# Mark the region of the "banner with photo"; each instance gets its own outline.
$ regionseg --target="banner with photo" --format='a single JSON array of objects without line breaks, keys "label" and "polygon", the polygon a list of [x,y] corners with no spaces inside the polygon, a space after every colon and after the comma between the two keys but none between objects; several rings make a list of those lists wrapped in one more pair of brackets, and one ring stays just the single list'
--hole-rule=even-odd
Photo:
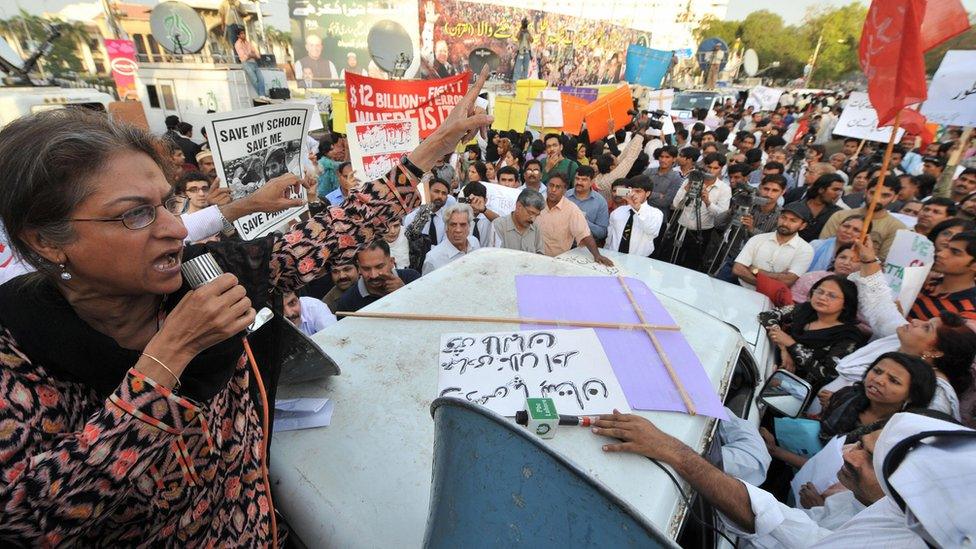
[{"label": "banner with photo", "polygon": [[[648,45],[649,34],[599,20],[587,19],[535,10],[460,0],[419,0],[421,76],[429,78],[446,76],[470,69],[477,72],[483,64],[488,64],[491,70],[506,79],[513,79],[515,66],[520,47],[520,24],[525,19],[532,39],[528,47],[530,54],[526,64],[520,66],[520,72],[515,79],[538,78],[553,84],[576,86],[588,84],[603,84],[619,82],[624,75],[626,51],[631,43]],[[519,61],[525,63],[525,58],[520,56]]]},{"label": "banner with photo", "polygon": [[389,78],[399,68],[403,69],[402,77],[414,77],[420,60],[416,49],[419,42],[416,6],[413,2],[362,0],[289,0],[294,57],[295,78],[301,88],[342,88],[344,74],[348,72],[376,78]]},{"label": "banner with photo", "polygon": [[[233,200],[243,198],[258,190],[273,178],[290,173],[302,178],[301,161],[304,140],[307,133],[314,106],[309,103],[280,103],[279,104],[214,114],[207,120],[207,133],[217,173],[222,186],[229,187]],[[247,215],[233,222],[242,239],[251,240],[285,227],[290,220],[308,209],[306,205],[282,211]],[[305,199],[305,189],[299,186],[300,198]]]}]

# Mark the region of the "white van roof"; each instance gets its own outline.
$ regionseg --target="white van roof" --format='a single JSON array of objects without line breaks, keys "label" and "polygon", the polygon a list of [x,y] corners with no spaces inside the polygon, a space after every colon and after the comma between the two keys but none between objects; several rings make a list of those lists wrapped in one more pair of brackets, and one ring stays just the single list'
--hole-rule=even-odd
[{"label": "white van roof", "polygon": [[[277,491],[276,502],[299,538],[308,546],[421,547],[426,525],[430,489],[434,430],[429,408],[437,393],[437,361],[441,333],[456,331],[488,332],[514,328],[518,325],[369,319],[349,317],[312,337],[341,366],[342,375],[295,386],[280,386],[277,398],[328,397],[335,401],[335,410],[329,427],[275,434],[271,463]],[[519,274],[594,276],[592,267],[576,263],[572,256],[557,259],[516,251],[493,248],[478,250],[410,284],[364,309],[374,311],[464,315],[517,316],[515,276]],[[599,480],[672,539],[676,537],[686,511],[676,489],[664,473],[639,456],[603,453],[600,442],[586,429],[565,429],[545,442]],[[673,275],[656,269],[658,263],[642,258],[619,261],[623,275],[638,277],[664,289],[657,294],[684,333],[721,397],[725,394],[740,351],[749,349],[735,327],[668,295],[669,291],[683,297],[682,287],[691,293],[699,278],[693,276],[681,282],[663,283]],[[638,411],[661,428],[701,452],[712,436],[715,419],[678,413]],[[703,301],[715,289],[705,284],[694,295]]]}]

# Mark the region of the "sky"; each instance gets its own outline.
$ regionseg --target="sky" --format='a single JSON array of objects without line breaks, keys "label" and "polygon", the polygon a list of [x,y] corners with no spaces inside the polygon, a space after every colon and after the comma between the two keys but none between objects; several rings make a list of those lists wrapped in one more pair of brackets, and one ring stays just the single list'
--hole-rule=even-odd
[{"label": "sky", "polygon": [[[851,3],[851,0],[730,0],[726,20],[738,20],[743,19],[751,12],[765,9],[781,15],[787,24],[796,24],[802,20],[808,7],[824,5],[842,6]],[[976,12],[976,0],[962,0],[963,5],[971,13]],[[862,0],[861,3],[867,5],[869,0]]]}]

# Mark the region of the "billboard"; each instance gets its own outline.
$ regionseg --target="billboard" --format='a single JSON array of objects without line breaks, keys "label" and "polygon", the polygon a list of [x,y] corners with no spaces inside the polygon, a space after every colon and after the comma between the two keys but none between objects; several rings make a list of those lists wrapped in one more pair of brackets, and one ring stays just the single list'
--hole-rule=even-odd
[{"label": "billboard", "polygon": [[626,52],[630,44],[648,45],[650,36],[646,33],[601,21],[514,7],[455,0],[422,0],[418,2],[420,70],[421,78],[441,78],[470,69],[476,70],[486,61],[493,71],[507,79],[513,79],[514,67],[520,48],[519,30],[523,19],[527,21],[531,40],[527,70],[522,66],[519,78],[537,78],[559,85],[607,84],[620,81],[624,77]]},{"label": "billboard", "polygon": [[411,77],[416,75],[419,59],[416,49],[419,42],[416,4],[412,2],[361,0],[289,0],[295,63],[294,68],[299,87],[308,88],[343,88],[345,72],[378,78],[389,78],[397,67],[402,67],[402,76]]}]

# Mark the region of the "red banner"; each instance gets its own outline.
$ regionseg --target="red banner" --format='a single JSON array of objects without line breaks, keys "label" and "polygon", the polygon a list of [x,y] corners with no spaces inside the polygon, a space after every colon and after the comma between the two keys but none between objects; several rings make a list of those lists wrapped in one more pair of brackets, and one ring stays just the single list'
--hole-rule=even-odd
[{"label": "red banner", "polygon": [[105,39],[105,46],[112,71],[113,78],[116,84],[120,100],[138,100],[138,95],[135,83],[137,68],[134,43],[128,40]]},{"label": "red banner", "polygon": [[451,77],[435,80],[409,81],[379,79],[358,75],[346,70],[346,83],[349,121],[354,122],[392,120],[412,118],[418,120],[420,139],[426,138],[440,125],[467,91],[471,73],[467,72]]}]

